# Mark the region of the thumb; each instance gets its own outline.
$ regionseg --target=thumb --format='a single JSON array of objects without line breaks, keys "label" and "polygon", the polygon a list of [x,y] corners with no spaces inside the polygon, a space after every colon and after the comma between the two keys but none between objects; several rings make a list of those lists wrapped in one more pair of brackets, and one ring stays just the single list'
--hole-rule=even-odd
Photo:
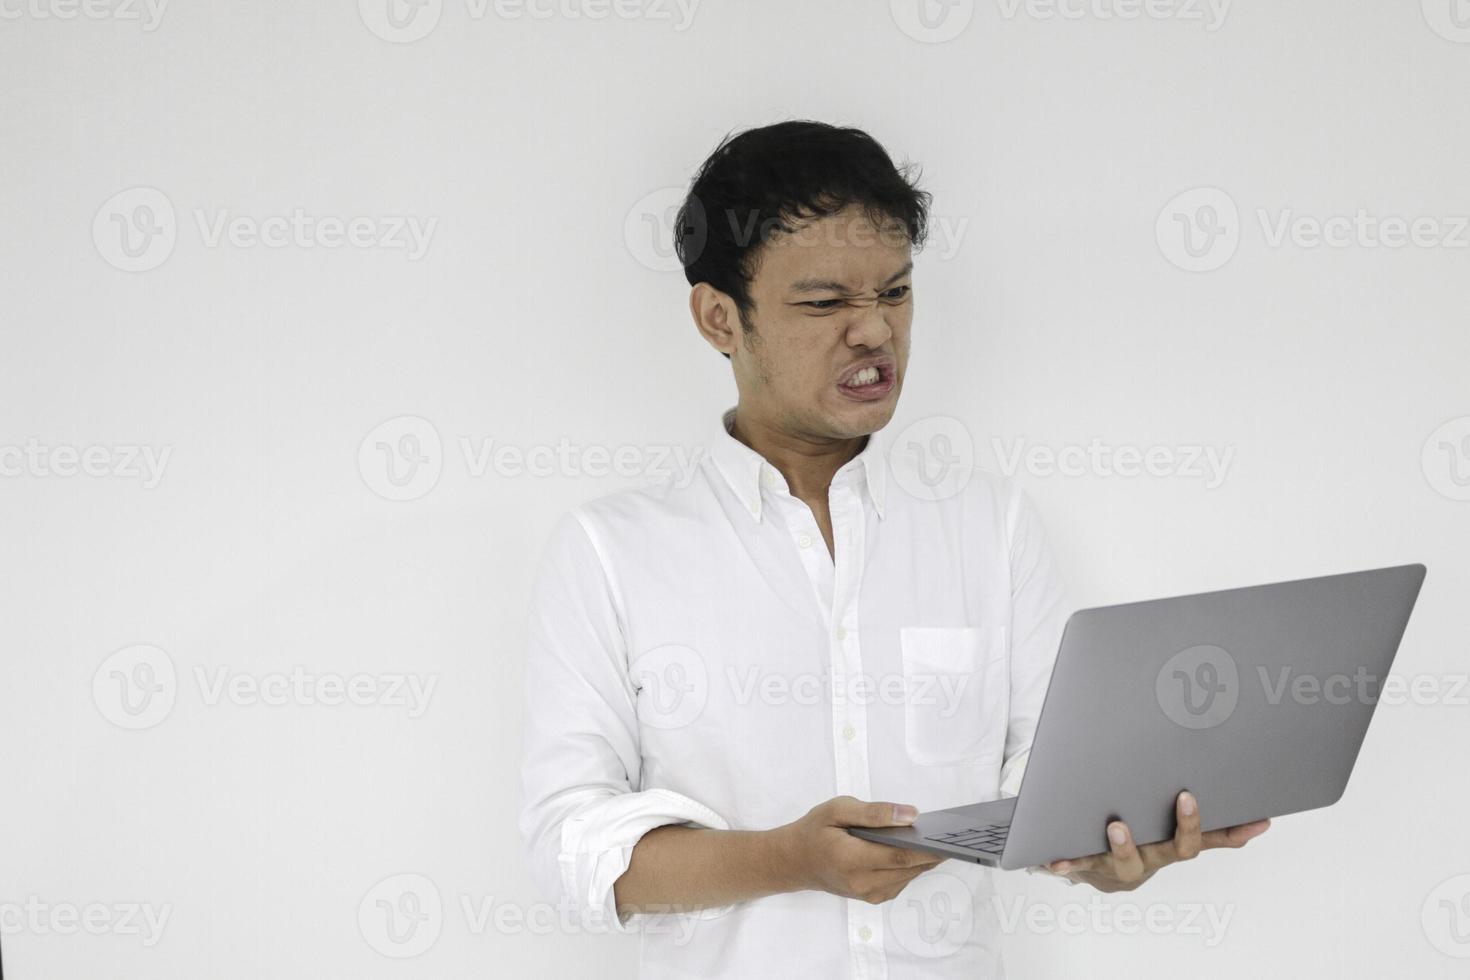
[{"label": "thumb", "polygon": [[865,802],[849,797],[835,799],[831,816],[833,825],[877,828],[912,824],[918,816],[917,808],[909,805],[886,802]]}]

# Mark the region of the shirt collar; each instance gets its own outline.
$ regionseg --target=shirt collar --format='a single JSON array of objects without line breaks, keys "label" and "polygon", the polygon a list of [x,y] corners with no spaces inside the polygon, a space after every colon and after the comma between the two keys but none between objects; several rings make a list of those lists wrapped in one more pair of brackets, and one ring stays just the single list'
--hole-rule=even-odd
[{"label": "shirt collar", "polygon": [[[773,488],[787,489],[785,481],[778,469],[762,456],[733,436],[731,432],[736,410],[732,408],[723,413],[720,427],[713,438],[711,455],[718,470],[752,518],[760,521],[762,508],[761,486],[763,481]],[[834,484],[852,480],[865,486],[880,519],[884,518],[887,469],[885,454],[878,433],[869,436],[863,450],[834,475]]]}]

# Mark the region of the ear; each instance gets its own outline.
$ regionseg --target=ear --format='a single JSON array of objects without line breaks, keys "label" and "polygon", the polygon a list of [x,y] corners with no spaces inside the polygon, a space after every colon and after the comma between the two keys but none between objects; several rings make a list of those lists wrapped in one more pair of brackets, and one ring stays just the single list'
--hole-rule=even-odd
[{"label": "ear", "polygon": [[693,287],[690,296],[690,311],[699,332],[714,349],[728,356],[733,355],[739,347],[740,339],[738,335],[741,329],[737,310],[732,298],[706,283],[699,283]]}]

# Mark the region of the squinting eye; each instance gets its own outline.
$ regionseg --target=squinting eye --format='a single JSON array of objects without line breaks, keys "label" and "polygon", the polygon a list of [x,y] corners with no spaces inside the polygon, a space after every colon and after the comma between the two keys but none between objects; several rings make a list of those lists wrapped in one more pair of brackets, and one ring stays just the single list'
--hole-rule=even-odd
[{"label": "squinting eye", "polygon": [[907,285],[903,285],[889,290],[883,294],[885,298],[894,299],[902,299],[911,291],[911,287]]},{"label": "squinting eye", "polygon": [[809,301],[803,304],[816,309],[828,310],[842,301],[836,300],[823,300],[821,301]]}]

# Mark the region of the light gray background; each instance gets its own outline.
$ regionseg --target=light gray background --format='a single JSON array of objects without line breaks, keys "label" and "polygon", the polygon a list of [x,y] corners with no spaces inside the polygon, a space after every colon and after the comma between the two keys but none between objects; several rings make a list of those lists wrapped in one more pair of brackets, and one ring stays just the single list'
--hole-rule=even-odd
[{"label": "light gray background", "polygon": [[[1408,561],[1431,569],[1395,671],[1433,694],[1379,710],[1349,793],[1336,809],[1286,819],[1239,855],[1211,855],[1102,906],[1229,909],[1225,935],[1023,924],[1004,943],[1012,976],[1243,977],[1266,961],[1282,977],[1462,976],[1470,950],[1465,597],[1470,587],[1470,233],[1459,227],[1470,212],[1470,5],[1436,0],[1231,4],[1221,22],[1201,3],[1029,5],[961,0],[925,31],[910,4],[704,0],[688,22],[673,3],[537,8],[444,0],[395,31],[381,1],[169,4],[159,16],[119,0],[0,0],[0,406],[0,527],[5,803],[0,809],[0,898],[6,965],[12,977],[631,977],[637,949],[628,939],[514,925],[538,909],[520,858],[514,801],[528,568],[553,520],[571,504],[641,478],[580,475],[595,446],[652,475],[662,447],[695,447],[734,396],[726,362],[698,341],[686,313],[687,287],[649,237],[673,193],[726,131],[798,116],[858,125],[925,171],[937,232],[918,262],[913,362],[895,426],[963,433],[978,460],[1000,469],[995,447],[1209,447],[1232,454],[1223,478],[1021,468],[1080,603],[1088,605]],[[298,210],[317,219],[436,222],[421,257],[392,247],[256,246],[207,234],[222,215],[257,222]],[[427,709],[212,696],[219,676],[266,682],[297,667],[316,677],[361,675],[382,694],[399,674],[435,682]],[[410,960],[372,931],[377,899],[425,884],[443,900]],[[437,483],[397,502],[377,448],[428,427]],[[156,668],[158,718],[132,731],[111,686],[141,645]],[[1391,248],[1368,231],[1313,248],[1308,224],[1362,212],[1375,219],[1421,220],[1419,242]],[[541,477],[464,456],[491,439],[494,446],[578,448]],[[1074,921],[1091,892],[1007,876],[1026,902]],[[1173,229],[1210,219],[1226,231],[1193,270]],[[164,231],[132,261],[121,255],[118,217]],[[157,485],[125,464],[133,446],[170,454]],[[169,914],[155,943],[125,914],[129,903]],[[63,475],[69,452],[97,446],[95,475]],[[1273,242],[1282,215],[1309,231]]]}]

